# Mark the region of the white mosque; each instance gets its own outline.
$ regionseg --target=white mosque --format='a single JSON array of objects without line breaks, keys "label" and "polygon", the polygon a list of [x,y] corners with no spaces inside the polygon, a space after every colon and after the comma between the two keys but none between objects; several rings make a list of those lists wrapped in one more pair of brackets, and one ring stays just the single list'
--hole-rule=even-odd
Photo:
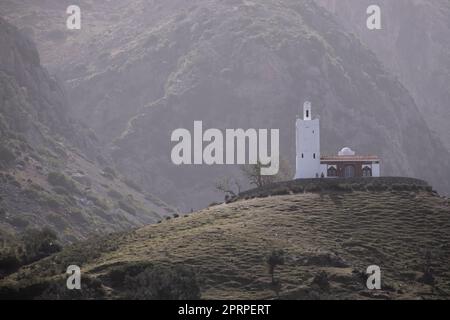
[{"label": "white mosque", "polygon": [[376,177],[380,177],[380,159],[376,156],[366,156],[358,155],[348,147],[343,148],[337,155],[331,156],[321,156],[320,149],[320,119],[312,119],[311,103],[307,101],[303,107],[303,119],[298,118],[296,122],[296,172],[295,179],[316,178],[329,178]]}]

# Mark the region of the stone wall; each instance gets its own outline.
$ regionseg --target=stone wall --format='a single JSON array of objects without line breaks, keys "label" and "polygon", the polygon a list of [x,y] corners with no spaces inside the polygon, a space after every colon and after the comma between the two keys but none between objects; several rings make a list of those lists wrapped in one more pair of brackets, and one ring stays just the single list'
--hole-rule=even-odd
[{"label": "stone wall", "polygon": [[299,179],[271,184],[263,187],[241,192],[238,197],[231,199],[231,201],[253,198],[280,195],[301,193],[310,192],[342,192],[365,191],[418,191],[418,190],[433,191],[432,187],[425,181],[413,178],[397,177],[360,177],[356,178],[339,178]]}]

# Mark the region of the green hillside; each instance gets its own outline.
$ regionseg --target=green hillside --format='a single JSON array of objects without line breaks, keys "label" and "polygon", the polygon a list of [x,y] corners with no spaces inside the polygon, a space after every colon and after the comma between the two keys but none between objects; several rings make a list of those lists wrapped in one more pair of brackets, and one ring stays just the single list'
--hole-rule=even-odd
[{"label": "green hillside", "polygon": [[[189,215],[142,228],[130,233],[111,236],[67,247],[62,252],[24,268],[0,282],[0,294],[4,297],[22,297],[35,298],[43,294],[53,296],[65,286],[65,268],[72,263],[82,266],[82,298],[103,298],[146,297],[146,295],[133,295],[149,282],[133,282],[131,287],[127,282],[144,269],[166,272],[179,266],[193,270],[202,299],[274,299],[278,290],[280,299],[308,299],[347,298],[364,299],[449,298],[450,292],[450,217],[449,200],[433,192],[429,187],[408,183],[401,184],[401,179],[397,178],[397,184],[385,185],[377,191],[367,191],[374,184],[362,185],[349,184],[346,191],[334,191],[328,190],[249,199],[211,207]],[[369,265],[379,265],[382,272],[382,291],[371,292],[365,288],[364,272]],[[284,264],[275,268],[275,286],[268,271],[267,258],[275,250],[283,250]]]}]

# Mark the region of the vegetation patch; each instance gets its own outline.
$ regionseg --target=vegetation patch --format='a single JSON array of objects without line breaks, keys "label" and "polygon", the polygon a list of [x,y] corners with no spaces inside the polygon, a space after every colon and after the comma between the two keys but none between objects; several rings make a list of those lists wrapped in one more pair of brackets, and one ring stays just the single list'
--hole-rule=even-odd
[{"label": "vegetation patch", "polygon": [[118,201],[118,204],[119,208],[132,215],[136,215],[136,209],[130,204],[124,201]]},{"label": "vegetation patch", "polygon": [[157,265],[146,263],[136,263],[128,265],[117,267],[111,270],[104,279],[107,282],[113,287],[120,298],[128,299],[147,300],[196,300],[201,298],[200,290],[195,272],[191,268],[179,265]]},{"label": "vegetation patch", "polygon": [[64,188],[65,189],[69,192],[75,193],[79,194],[80,192],[75,183],[75,182],[62,173],[58,172],[50,172],[48,175],[47,179],[48,181],[52,186]]},{"label": "vegetation patch", "polygon": [[14,164],[17,158],[14,152],[6,146],[4,145],[0,145],[0,165],[2,164],[5,166],[10,166]]}]

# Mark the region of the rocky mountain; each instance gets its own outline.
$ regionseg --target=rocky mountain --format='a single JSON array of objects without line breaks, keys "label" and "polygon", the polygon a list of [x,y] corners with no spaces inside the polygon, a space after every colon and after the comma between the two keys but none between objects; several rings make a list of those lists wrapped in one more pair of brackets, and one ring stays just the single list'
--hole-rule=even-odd
[{"label": "rocky mountain", "polygon": [[313,113],[321,118],[323,154],[335,154],[342,146],[350,146],[359,153],[377,153],[383,160],[383,175],[412,176],[428,180],[441,192],[449,192],[448,150],[429,128],[410,93],[403,85],[358,38],[352,35],[328,12],[311,1],[275,0],[256,1],[242,0],[210,1],[202,0],[188,1],[174,0],[134,1],[118,0],[105,2],[78,0],[83,16],[83,25],[80,31],[67,31],[63,20],[66,1],[7,1],[1,7],[9,20],[20,26],[37,40],[46,65],[63,80],[67,88],[72,114],[86,122],[95,130],[104,146],[110,146],[114,161],[118,168],[144,188],[186,211],[206,205],[220,196],[213,190],[214,181],[221,176],[238,174],[235,167],[178,167],[172,164],[170,134],[177,128],[192,129],[194,120],[202,120],[206,128],[280,128],[281,154],[292,163],[294,158],[294,123],[299,108],[307,98],[313,102]]},{"label": "rocky mountain", "polygon": [[[113,235],[67,247],[61,252],[24,268],[0,281],[0,297],[15,298],[48,298],[115,299],[119,298],[158,299],[184,299],[188,293],[203,299],[378,299],[448,299],[450,294],[448,262],[450,258],[450,219],[449,199],[440,197],[422,181],[397,178],[388,180],[372,178],[353,182],[333,180],[328,185],[311,185],[303,182],[275,185],[259,195],[264,198],[247,198],[205,209],[185,217],[169,220],[120,235]],[[66,267],[73,264],[80,266],[83,273],[82,290],[66,290]],[[381,268],[381,290],[368,290],[366,286],[366,269],[373,264]],[[269,261],[276,261],[273,282],[268,267]],[[254,195],[261,192],[255,189]]]},{"label": "rocky mountain", "polygon": [[71,119],[68,114],[67,99],[64,91],[55,79],[51,77],[41,65],[39,55],[33,42],[0,17],[0,136],[0,237],[17,234],[28,228],[41,228],[48,227],[57,232],[64,243],[82,239],[92,235],[125,230],[158,221],[164,216],[174,213],[171,208],[156,198],[145,194],[129,180],[117,173],[102,154],[95,134],[86,127]]},{"label": "rocky mountain", "polygon": [[330,0],[317,0],[317,2],[336,15],[342,24],[351,32],[355,33],[401,81],[413,96],[424,118],[428,123],[431,129],[439,135],[446,146],[450,150],[450,132],[448,125],[450,118],[450,110],[449,106],[450,92],[448,83],[450,82],[450,19],[450,2],[443,0],[433,0],[429,1],[419,0],[404,0],[396,1],[382,0],[377,2],[381,9],[382,25],[382,30],[371,31],[366,28],[366,9],[373,1],[346,0],[342,1]]}]

